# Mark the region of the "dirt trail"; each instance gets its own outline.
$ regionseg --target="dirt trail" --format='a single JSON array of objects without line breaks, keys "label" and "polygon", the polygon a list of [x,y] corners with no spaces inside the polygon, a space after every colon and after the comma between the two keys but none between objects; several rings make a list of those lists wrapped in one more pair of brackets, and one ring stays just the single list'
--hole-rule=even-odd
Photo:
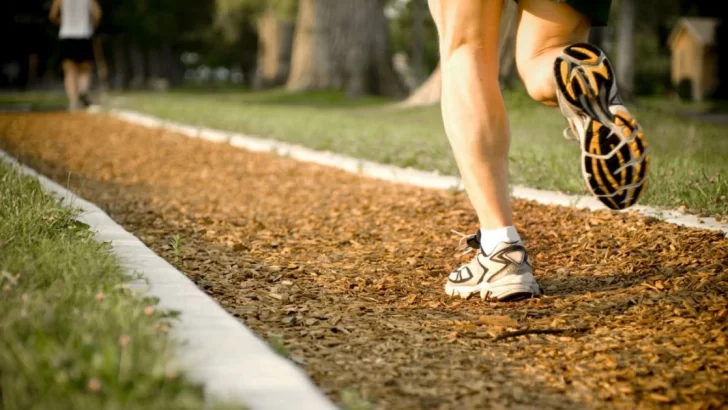
[{"label": "dirt trail", "polygon": [[[337,402],[344,389],[355,389],[380,409],[551,408],[717,408],[728,405],[728,240],[719,233],[683,228],[636,216],[606,212],[592,213],[516,200],[513,208],[546,296],[535,300],[508,304],[444,298],[442,287],[447,271],[458,263],[452,229],[469,233],[478,226],[464,195],[409,187],[358,177],[335,170],[134,126],[109,117],[78,114],[9,114],[0,116],[0,145],[37,169],[106,209],[113,218],[182,270],[230,311],[265,338],[270,333],[282,335],[294,357],[321,388]],[[545,329],[563,333],[500,337],[522,329]],[[181,252],[169,245],[176,234],[182,239]]]}]

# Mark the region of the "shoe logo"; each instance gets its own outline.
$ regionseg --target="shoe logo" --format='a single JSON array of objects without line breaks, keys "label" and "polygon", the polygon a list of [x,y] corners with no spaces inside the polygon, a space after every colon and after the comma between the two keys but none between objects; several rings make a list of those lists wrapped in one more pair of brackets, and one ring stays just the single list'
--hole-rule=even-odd
[{"label": "shoe logo", "polygon": [[491,257],[491,260],[499,263],[508,265],[512,264],[519,265],[523,263],[528,261],[528,256],[526,250],[520,245],[513,245],[499,251]]},{"label": "shoe logo", "polygon": [[519,265],[525,261],[527,257],[525,250],[521,249],[515,249],[502,254],[503,258],[508,260],[515,264],[519,264]]},{"label": "shoe logo", "polygon": [[[474,275],[468,266],[462,266],[455,271],[450,274],[448,278],[450,282],[458,284],[470,281],[474,278]],[[478,254],[478,256],[476,256],[476,260],[483,271],[481,274],[477,284],[480,284],[484,279],[489,271],[489,269],[481,263],[481,258],[482,254]]]},{"label": "shoe logo", "polygon": [[485,278],[486,277],[489,270],[481,261],[480,258],[480,254],[477,259],[477,261],[480,266],[483,270],[483,272],[479,280],[478,279],[478,284],[480,284]]},{"label": "shoe logo", "polygon": [[519,274],[518,269],[514,269],[523,264],[530,264],[526,249],[519,245],[515,245],[502,249],[491,257],[491,261],[499,263],[503,265],[503,267],[492,275],[486,282],[491,283],[499,279],[504,276],[512,274]]},{"label": "shoe logo", "polygon": [[449,275],[448,280],[453,283],[463,283],[471,280],[474,276],[470,270],[467,266],[462,266],[453,272]]}]

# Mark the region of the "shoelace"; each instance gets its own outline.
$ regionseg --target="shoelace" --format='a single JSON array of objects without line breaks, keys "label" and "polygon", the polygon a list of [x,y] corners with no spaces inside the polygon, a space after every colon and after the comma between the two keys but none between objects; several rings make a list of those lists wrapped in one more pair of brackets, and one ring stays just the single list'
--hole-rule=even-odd
[{"label": "shoelace", "polygon": [[460,251],[463,256],[475,250],[480,250],[480,243],[477,237],[477,234],[466,234],[455,230],[451,230],[452,232],[460,237],[457,250]]}]

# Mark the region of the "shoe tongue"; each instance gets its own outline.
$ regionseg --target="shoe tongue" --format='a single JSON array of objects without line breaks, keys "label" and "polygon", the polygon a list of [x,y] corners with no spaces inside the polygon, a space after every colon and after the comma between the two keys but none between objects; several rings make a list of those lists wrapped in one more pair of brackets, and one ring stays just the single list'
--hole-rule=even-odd
[{"label": "shoe tongue", "polygon": [[467,246],[471,248],[476,250],[481,248],[481,234],[480,230],[478,230],[475,235],[472,235],[468,237],[467,242]]}]

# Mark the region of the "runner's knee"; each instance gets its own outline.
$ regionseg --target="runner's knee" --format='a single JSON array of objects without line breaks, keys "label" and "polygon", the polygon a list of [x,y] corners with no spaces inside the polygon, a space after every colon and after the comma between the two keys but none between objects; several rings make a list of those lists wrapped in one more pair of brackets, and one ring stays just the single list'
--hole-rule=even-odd
[{"label": "runner's knee", "polygon": [[556,57],[564,48],[572,44],[586,41],[589,33],[590,24],[588,19],[568,5],[545,0],[521,0],[519,3],[521,7],[516,42],[516,63],[517,69],[526,89],[531,97],[538,101],[548,100],[548,96],[544,92],[544,80],[553,69],[553,64]]},{"label": "runner's knee", "polygon": [[447,0],[429,0],[430,9],[438,30],[441,58],[446,61],[454,54],[463,52],[470,53],[493,53],[497,54],[497,50],[493,50],[488,40],[489,30],[487,26],[487,20],[484,16],[485,7],[482,0],[460,0],[456,2]]},{"label": "runner's knee", "polygon": [[85,62],[78,64],[78,68],[80,73],[85,74],[90,72],[90,63],[86,62]]},{"label": "runner's knee", "polygon": [[550,74],[553,70],[553,64],[557,53],[567,46],[573,43],[564,43],[563,45],[553,46],[545,50],[544,54],[538,54],[530,56],[517,56],[516,60],[517,70],[524,86],[527,92],[531,98],[538,102],[544,102],[549,100],[549,96],[544,91],[544,79],[550,78]]},{"label": "runner's knee", "polygon": [[64,60],[62,63],[62,67],[64,74],[73,74],[77,72],[78,68],[76,63],[70,60]]}]

